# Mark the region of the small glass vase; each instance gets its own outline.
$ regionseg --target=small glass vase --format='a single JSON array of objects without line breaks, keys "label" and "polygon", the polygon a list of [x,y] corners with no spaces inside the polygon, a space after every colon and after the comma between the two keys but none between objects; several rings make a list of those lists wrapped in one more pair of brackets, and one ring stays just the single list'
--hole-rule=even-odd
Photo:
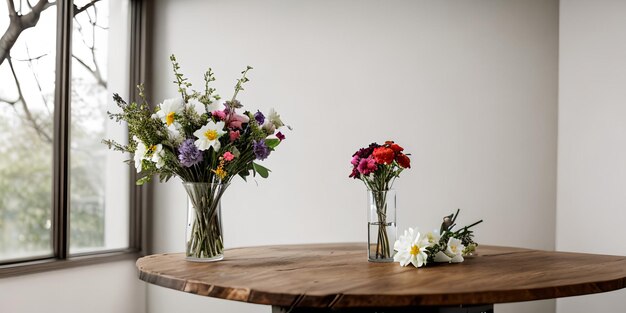
[{"label": "small glass vase", "polygon": [[183,184],[188,195],[187,221],[186,232],[186,259],[190,261],[199,262],[210,262],[222,260],[224,256],[223,231],[221,217],[221,198],[229,184],[195,183],[184,182]]},{"label": "small glass vase", "polygon": [[387,190],[368,190],[368,261],[373,262],[393,262],[394,251],[393,247],[396,240],[397,231],[396,220],[396,191],[392,189]]}]

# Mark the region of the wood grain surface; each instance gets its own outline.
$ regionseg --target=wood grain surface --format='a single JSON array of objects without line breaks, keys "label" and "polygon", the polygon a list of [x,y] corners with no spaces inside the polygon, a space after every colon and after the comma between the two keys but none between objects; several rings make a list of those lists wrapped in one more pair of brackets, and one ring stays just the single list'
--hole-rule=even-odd
[{"label": "wood grain surface", "polygon": [[183,254],[157,254],[138,259],[139,278],[149,283],[194,294],[218,298],[284,307],[336,308],[363,307],[397,307],[471,305],[526,301],[606,292],[626,287],[626,257],[545,251],[480,245],[476,255],[459,264],[438,264],[423,268],[401,267],[396,263],[367,263],[366,245],[355,243],[341,244],[313,244],[251,247],[226,250],[224,261],[212,263],[197,263],[185,261]]}]

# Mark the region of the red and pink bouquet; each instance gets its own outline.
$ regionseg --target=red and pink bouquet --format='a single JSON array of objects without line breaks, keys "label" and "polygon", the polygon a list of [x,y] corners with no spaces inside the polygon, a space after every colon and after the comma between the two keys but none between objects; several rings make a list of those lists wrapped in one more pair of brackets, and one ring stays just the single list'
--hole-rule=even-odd
[{"label": "red and pink bouquet", "polygon": [[367,148],[362,148],[353,154],[351,163],[353,166],[352,172],[349,177],[362,180],[369,190],[379,191],[388,190],[392,187],[394,181],[404,169],[410,168],[410,163],[409,154],[402,153],[405,149],[392,141],[387,141],[382,145],[375,143],[370,144]]},{"label": "red and pink bouquet", "polygon": [[349,177],[362,180],[368,188],[369,209],[368,228],[368,260],[374,262],[393,262],[393,252],[392,245],[395,241],[396,233],[395,208],[395,191],[391,189],[394,181],[404,169],[410,168],[410,160],[407,154],[403,153],[404,149],[392,141],[387,141],[382,145],[373,142],[366,148],[362,148],[353,154],[352,162],[353,168]]}]

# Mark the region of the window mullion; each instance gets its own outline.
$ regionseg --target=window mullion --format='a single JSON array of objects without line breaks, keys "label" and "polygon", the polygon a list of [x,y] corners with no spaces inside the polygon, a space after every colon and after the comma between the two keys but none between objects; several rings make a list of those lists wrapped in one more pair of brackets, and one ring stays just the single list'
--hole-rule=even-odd
[{"label": "window mullion", "polygon": [[55,92],[55,104],[53,130],[53,223],[53,246],[55,258],[64,259],[68,258],[69,244],[69,179],[70,175],[69,171],[70,109],[71,83],[71,46],[73,11],[73,2],[69,0],[57,0],[57,32]]}]

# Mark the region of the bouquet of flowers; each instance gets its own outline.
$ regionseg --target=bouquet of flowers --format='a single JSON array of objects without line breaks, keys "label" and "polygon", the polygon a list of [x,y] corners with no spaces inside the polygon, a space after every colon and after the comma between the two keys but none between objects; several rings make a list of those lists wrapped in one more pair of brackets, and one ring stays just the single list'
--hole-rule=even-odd
[{"label": "bouquet of flowers", "polygon": [[[390,243],[395,239],[395,212],[390,211],[396,207],[389,208],[389,194],[395,180],[404,169],[410,168],[410,160],[407,154],[403,153],[404,149],[392,141],[387,141],[382,146],[374,142],[367,147],[360,149],[353,154],[352,161],[352,172],[349,177],[362,180],[368,189],[370,197],[370,207],[371,211],[369,225],[370,234],[368,243],[369,257],[370,261],[391,261],[392,252]],[[372,239],[372,233],[376,233],[376,237]],[[389,235],[394,236],[390,242]]]},{"label": "bouquet of flowers", "polygon": [[399,262],[402,267],[411,264],[417,268],[424,266],[432,262],[459,263],[464,261],[464,257],[472,254],[478,245],[473,239],[473,231],[469,229],[483,221],[481,220],[457,230],[453,230],[460,210],[457,210],[457,212],[445,217],[439,231],[429,232],[425,234],[421,234],[417,229],[410,228],[403,233],[394,245],[394,250],[398,252],[394,256],[394,261]]},{"label": "bouquet of flowers", "polygon": [[216,79],[210,67],[204,75],[204,88],[200,91],[191,89],[192,85],[180,72],[180,66],[173,54],[171,59],[175,78],[174,82],[178,87],[179,97],[165,100],[154,108],[147,103],[142,86],[138,86],[142,103],[127,103],[116,93],[114,99],[121,112],[115,113],[108,112],[110,118],[118,122],[125,121],[128,125],[130,141],[126,146],[111,140],[104,141],[109,147],[119,151],[131,153],[137,171],[141,175],[136,184],[140,185],[150,181],[154,175],[158,175],[161,181],[166,181],[175,175],[182,179],[195,210],[195,218],[187,244],[187,256],[195,258],[209,258],[222,255],[223,246],[218,206],[222,195],[234,176],[241,176],[244,180],[251,174],[267,178],[270,171],[256,162],[267,158],[286,137],[279,129],[285,125],[277,112],[272,109],[268,113],[245,111],[236,97],[248,80],[246,76],[251,67],[247,67],[237,81],[233,96],[224,101],[209,84]]}]

